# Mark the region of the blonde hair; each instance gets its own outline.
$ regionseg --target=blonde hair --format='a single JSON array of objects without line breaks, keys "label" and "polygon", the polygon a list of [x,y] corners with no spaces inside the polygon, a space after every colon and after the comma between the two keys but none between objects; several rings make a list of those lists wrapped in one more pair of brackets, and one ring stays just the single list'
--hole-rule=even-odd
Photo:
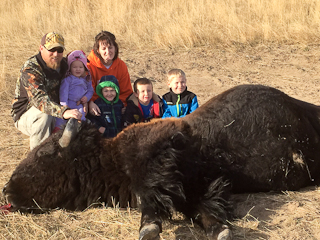
[{"label": "blonde hair", "polygon": [[169,84],[174,77],[183,77],[186,81],[186,76],[184,72],[180,69],[171,69],[167,74],[167,83]]}]

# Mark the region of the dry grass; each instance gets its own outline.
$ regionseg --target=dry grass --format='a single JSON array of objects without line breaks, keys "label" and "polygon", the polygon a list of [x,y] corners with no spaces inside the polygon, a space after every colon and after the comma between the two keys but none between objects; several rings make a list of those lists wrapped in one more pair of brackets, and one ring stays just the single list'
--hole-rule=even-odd
[{"label": "dry grass", "polygon": [[153,0],[138,1],[132,0],[105,1],[63,0],[52,2],[32,0],[5,0],[0,9],[1,19],[1,42],[8,41],[14,41],[24,46],[30,43],[34,46],[45,32],[55,30],[63,33],[67,40],[67,47],[71,49],[88,47],[87,43],[92,44],[93,37],[102,29],[111,31],[120,39],[124,46],[132,48],[159,47],[188,47],[219,44],[226,45],[239,42],[243,43],[270,42],[310,43],[319,40],[320,12],[320,2],[315,0],[227,0],[223,1],[209,0],[183,0],[175,1],[165,0],[161,1]]},{"label": "dry grass", "polygon": [[[188,87],[198,95],[200,104],[222,91],[239,84],[248,83],[269,85],[284,91],[297,98],[319,104],[320,80],[320,47],[318,46],[320,37],[320,2],[315,0],[231,0],[219,1],[203,0],[159,1],[153,0],[137,1],[131,0],[105,1],[63,0],[59,1],[11,0],[3,0],[0,10],[0,107],[2,111],[0,126],[0,188],[6,183],[15,167],[28,153],[28,137],[15,130],[10,114],[10,105],[18,72],[24,61],[37,52],[40,39],[44,33],[54,30],[62,33],[65,37],[67,50],[82,49],[88,54],[93,44],[94,36],[103,29],[115,33],[121,47],[120,56],[127,64],[133,81],[138,77],[148,77],[153,81],[155,90],[160,95],[168,90],[164,82],[165,72],[174,67],[182,68],[186,72],[188,79]],[[237,219],[231,222],[236,239],[270,239],[275,240],[320,239],[320,191],[315,187],[298,192],[285,192],[281,194],[267,193],[233,196],[240,201],[236,206]],[[49,214],[33,215],[14,213],[0,216],[0,239],[137,239],[140,215],[136,210],[128,209],[89,209],[83,212],[68,212],[61,210],[53,211]],[[205,238],[203,231],[196,225],[177,214],[174,221],[165,223],[162,239],[200,240]],[[0,205],[5,203],[3,197],[0,197]]]},{"label": "dry grass", "polygon": [[7,92],[12,93],[12,84],[7,85],[16,79],[16,66],[21,66],[22,62],[28,57],[30,52],[36,52],[41,38],[45,33],[53,30],[62,33],[66,41],[67,52],[76,49],[83,49],[86,53],[91,50],[95,35],[102,30],[108,30],[115,34],[122,49],[138,50],[159,48],[166,49],[189,48],[203,46],[217,46],[230,47],[235,46],[277,43],[301,44],[305,45],[319,43],[320,35],[320,2],[315,0],[227,0],[223,1],[201,0],[184,0],[176,1],[166,0],[162,1],[152,0],[137,1],[133,0],[101,1],[67,0],[53,1],[23,0],[3,0],[0,9],[1,22],[0,29],[0,96]]}]

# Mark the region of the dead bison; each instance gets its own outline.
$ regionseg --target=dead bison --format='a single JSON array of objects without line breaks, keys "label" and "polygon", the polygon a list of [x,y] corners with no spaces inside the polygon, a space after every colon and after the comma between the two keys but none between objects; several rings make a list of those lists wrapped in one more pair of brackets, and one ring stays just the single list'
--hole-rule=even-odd
[{"label": "dead bison", "polygon": [[243,85],[231,89],[215,97],[191,114],[181,119],[166,119],[129,127],[113,139],[106,140],[101,138],[99,133],[90,125],[83,124],[76,130],[69,121],[63,136],[56,134],[32,151],[24,161],[17,167],[3,191],[8,202],[12,204],[14,210],[18,209],[27,211],[34,210],[40,207],[45,209],[62,208],[73,210],[81,210],[96,202],[104,202],[108,205],[118,204],[122,207],[139,205],[142,215],[141,220],[140,239],[159,239],[163,219],[170,218],[172,211],[177,210],[201,224],[205,230],[209,239],[231,239],[231,233],[226,224],[232,213],[228,198],[231,192],[250,192],[276,190],[295,190],[308,185],[319,183],[320,157],[319,139],[320,135],[320,107],[294,99],[278,90],[269,87],[257,85]]}]

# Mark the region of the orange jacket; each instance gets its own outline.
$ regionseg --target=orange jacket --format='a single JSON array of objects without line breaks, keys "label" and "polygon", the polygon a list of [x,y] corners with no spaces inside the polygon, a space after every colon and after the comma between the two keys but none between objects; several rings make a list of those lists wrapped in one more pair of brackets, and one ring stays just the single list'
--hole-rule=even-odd
[{"label": "orange jacket", "polygon": [[109,75],[114,75],[117,79],[119,83],[120,93],[119,99],[126,105],[126,101],[127,97],[133,93],[132,87],[131,83],[130,78],[126,64],[120,59],[119,58],[115,59],[109,69],[106,68],[100,60],[95,54],[93,50],[92,50],[88,56],[89,64],[88,62],[88,67],[90,71],[92,78],[92,85],[94,89],[94,93],[91,99],[93,101],[95,101],[98,97],[98,96],[95,91],[96,91],[96,87],[98,83],[102,76]]}]

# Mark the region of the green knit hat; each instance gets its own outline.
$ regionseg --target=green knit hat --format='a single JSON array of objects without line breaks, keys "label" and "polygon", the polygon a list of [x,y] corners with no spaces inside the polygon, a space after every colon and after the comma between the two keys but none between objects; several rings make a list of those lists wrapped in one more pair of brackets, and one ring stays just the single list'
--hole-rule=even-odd
[{"label": "green knit hat", "polygon": [[103,99],[107,104],[111,104],[112,102],[107,100],[103,95],[102,93],[102,89],[105,87],[110,87],[114,88],[116,92],[116,96],[113,102],[113,103],[117,103],[119,99],[120,91],[118,81],[115,76],[111,75],[106,75],[108,76],[103,76],[100,80],[98,86],[97,84],[96,91],[97,95]]}]

